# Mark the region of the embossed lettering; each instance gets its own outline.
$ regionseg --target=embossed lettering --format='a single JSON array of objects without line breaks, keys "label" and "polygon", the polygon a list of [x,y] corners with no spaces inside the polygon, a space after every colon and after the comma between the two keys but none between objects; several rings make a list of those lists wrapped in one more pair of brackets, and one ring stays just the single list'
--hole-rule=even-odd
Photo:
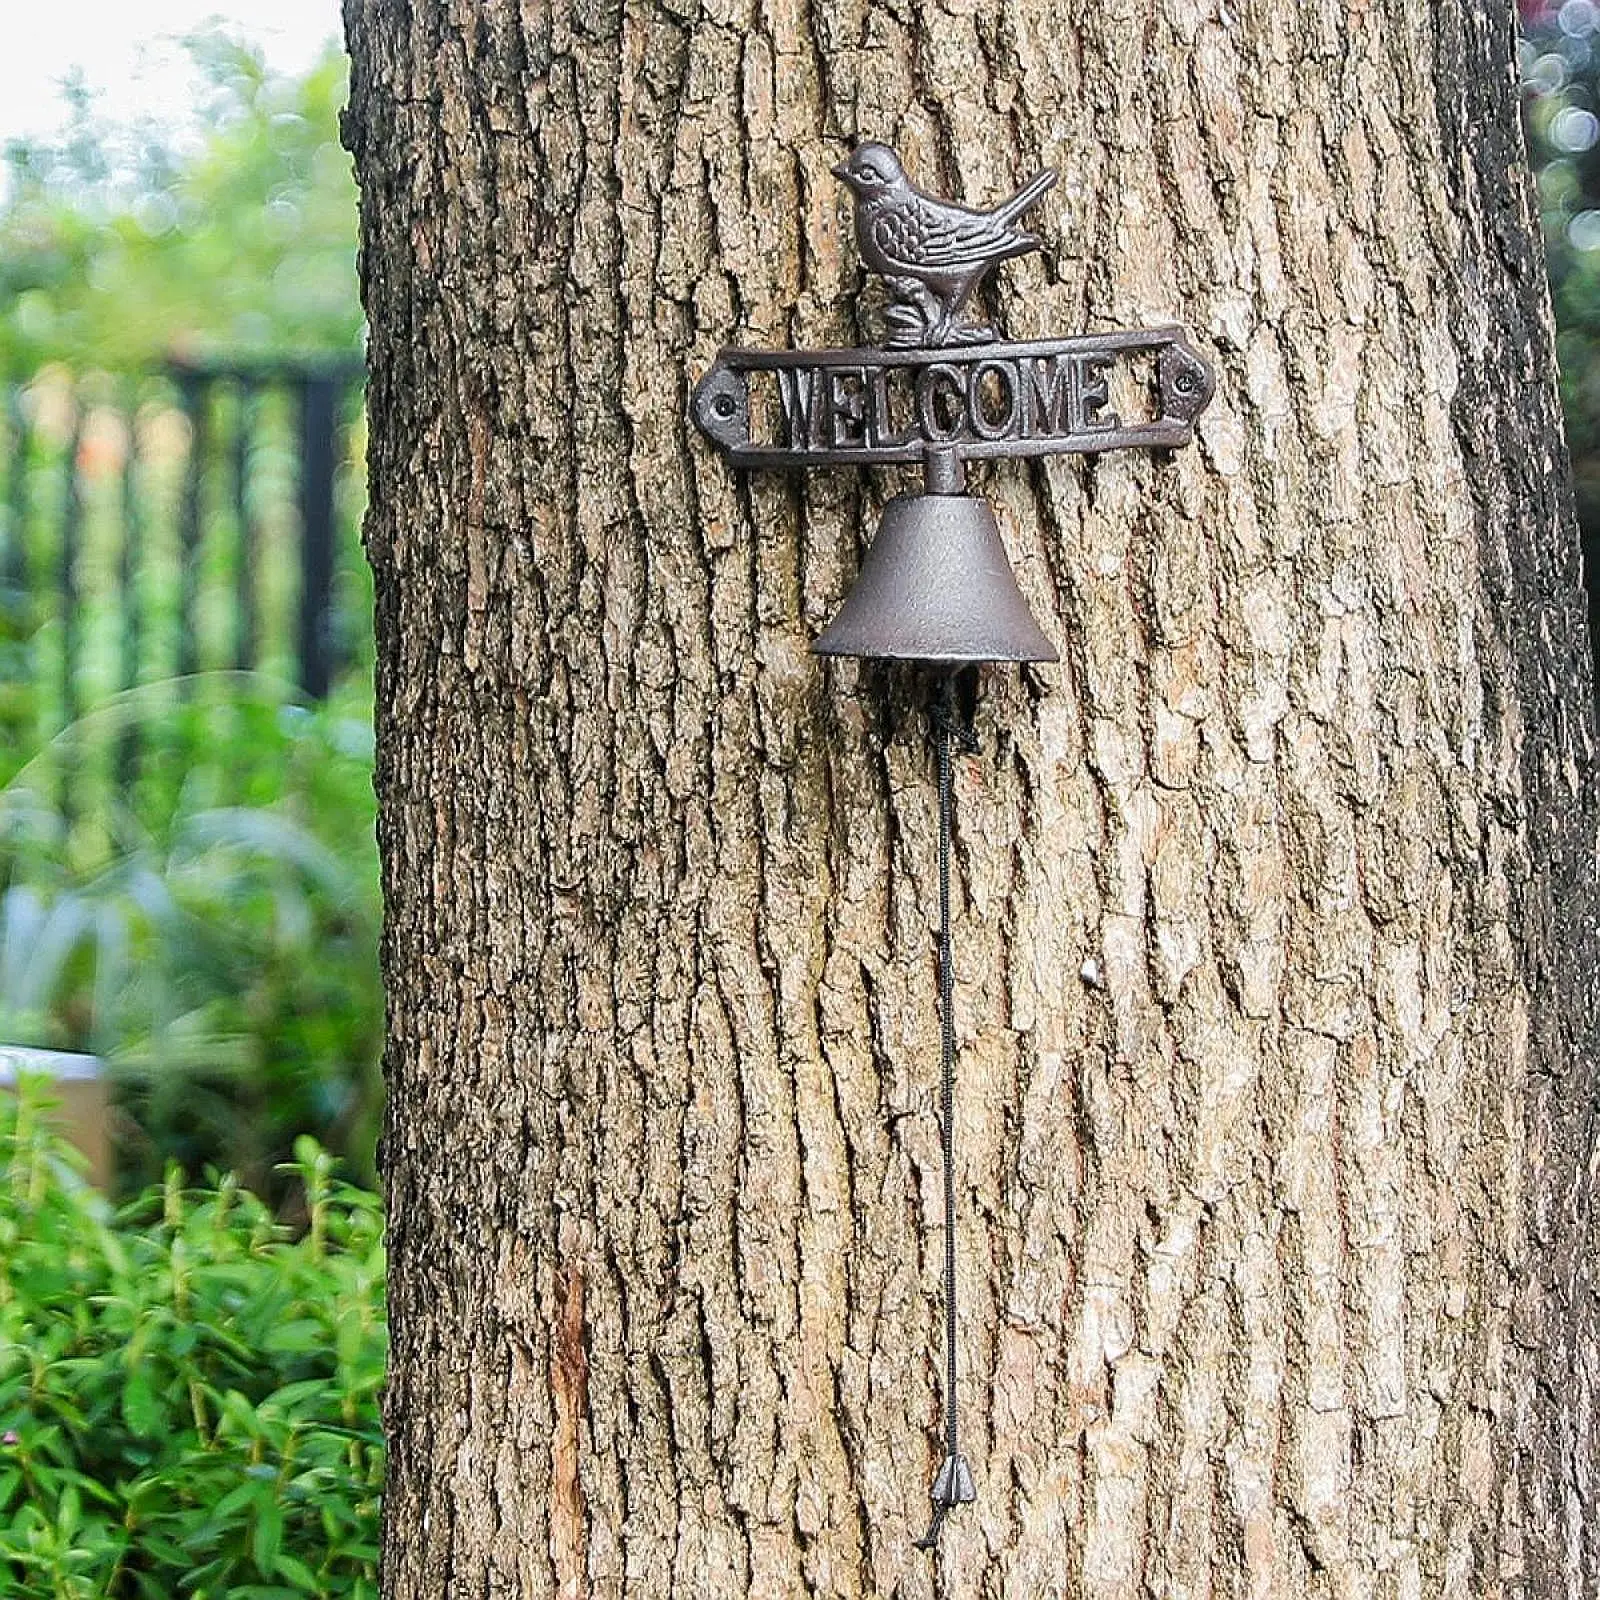
[{"label": "embossed lettering", "polygon": [[905,369],[869,368],[870,381],[867,434],[869,446],[876,449],[901,449],[918,435],[914,422],[908,415],[914,398],[907,393],[909,385],[901,386],[902,415],[907,417],[907,426],[897,430],[894,423],[894,413],[889,380],[894,371],[904,375]]},{"label": "embossed lettering", "polygon": [[815,398],[820,372],[813,368],[779,368],[778,373],[780,396],[788,443],[793,449],[812,448],[817,442],[814,436]]},{"label": "embossed lettering", "polygon": [[[1210,371],[1175,329],[1009,344],[1002,342],[942,351],[936,356],[894,349],[725,354],[691,399],[691,413],[712,441],[744,464],[768,466],[918,462],[929,446],[952,447],[966,460],[1104,450],[1145,444],[1169,447],[1189,442],[1195,417],[1211,398]],[[1168,375],[1177,370],[1188,376],[1186,390]],[[753,384],[764,385],[752,406]]]},{"label": "embossed lettering", "polygon": [[[937,443],[950,442],[961,436],[965,419],[965,387],[962,370],[948,363],[941,362],[928,365],[919,371],[916,386],[917,413],[925,440]],[[952,403],[948,420],[940,416],[938,390],[943,383]]]},{"label": "embossed lettering", "polygon": [[1104,410],[1109,401],[1108,359],[1100,356],[1077,357],[1073,362],[1073,432],[1111,431],[1121,426],[1117,413]]},{"label": "embossed lettering", "polygon": [[1027,362],[1028,381],[1023,390],[1023,410],[1022,431],[1028,435],[1053,435],[1065,431],[1069,385],[1060,355],[1031,357]]},{"label": "embossed lettering", "polygon": [[829,435],[831,443],[835,448],[862,445],[865,441],[866,393],[866,371],[860,367],[831,368],[827,379],[830,417]]},{"label": "embossed lettering", "polygon": [[[986,440],[997,440],[1011,436],[1017,428],[1021,414],[1021,400],[1017,369],[1013,362],[1001,359],[984,359],[969,368],[966,397],[966,411],[968,424],[977,436]],[[985,381],[991,379],[1000,401],[999,416],[994,416],[985,408]]]}]

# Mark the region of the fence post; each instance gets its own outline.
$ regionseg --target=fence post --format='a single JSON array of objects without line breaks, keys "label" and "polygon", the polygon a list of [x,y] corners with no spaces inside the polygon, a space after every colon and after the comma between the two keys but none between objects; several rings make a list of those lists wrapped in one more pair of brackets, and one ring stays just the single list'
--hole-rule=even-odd
[{"label": "fence post", "polygon": [[3,560],[0,564],[0,774],[8,775],[21,760],[37,729],[37,697],[33,681],[33,622],[35,610],[28,588],[27,512],[31,430],[23,403],[24,385],[12,376],[5,384],[5,411],[8,448]]},{"label": "fence post", "polygon": [[334,551],[333,507],[339,379],[327,374],[306,374],[299,379],[301,435],[300,488],[302,532],[300,618],[300,684],[311,699],[326,697],[333,673],[332,592]]},{"label": "fence post", "polygon": [[242,375],[237,382],[237,405],[232,456],[233,494],[237,537],[235,575],[235,635],[234,666],[242,673],[254,667],[257,657],[257,635],[255,581],[256,541],[250,494],[250,460],[257,401],[257,385],[249,375]]},{"label": "fence post", "polygon": [[180,679],[186,679],[198,669],[198,651],[195,614],[199,588],[204,470],[208,439],[208,381],[200,372],[182,371],[179,376],[183,409],[188,422],[190,439],[180,526],[180,595],[177,670]]},{"label": "fence post", "polygon": [[31,442],[31,432],[22,401],[23,385],[13,380],[7,384],[6,408],[10,449],[8,468],[5,586],[14,595],[20,597],[27,593],[28,559],[26,543],[27,471]]},{"label": "fence post", "polygon": [[[139,458],[139,397],[136,379],[126,384],[122,410],[126,438],[121,487],[122,536],[119,573],[122,630],[120,643],[119,686],[128,697],[138,684],[142,623],[139,580],[142,563],[142,519],[138,496]],[[124,791],[132,786],[138,763],[138,720],[131,698],[124,701],[124,719],[117,743],[117,779]]]},{"label": "fence post", "polygon": [[[83,400],[74,388],[71,399],[71,423],[63,466],[63,488],[58,576],[61,609],[60,616],[61,657],[60,666],[61,717],[63,729],[72,730],[80,715],[77,679],[79,629],[77,567],[83,516],[83,501],[78,469],[84,418]],[[60,744],[60,812],[69,823],[75,813],[72,790],[76,732],[71,730]]]}]

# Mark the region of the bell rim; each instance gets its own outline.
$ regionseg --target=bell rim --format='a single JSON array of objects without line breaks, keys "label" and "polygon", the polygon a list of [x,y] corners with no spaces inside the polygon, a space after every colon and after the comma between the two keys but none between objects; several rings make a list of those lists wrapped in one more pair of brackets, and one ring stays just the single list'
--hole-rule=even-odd
[{"label": "bell rim", "polygon": [[915,651],[892,646],[866,651],[839,644],[829,644],[826,630],[809,645],[809,654],[834,659],[881,660],[935,665],[1028,664],[1060,664],[1060,651],[1046,643],[1047,653],[1037,651],[1021,652],[988,652],[977,654],[959,650],[940,651],[930,650]]}]

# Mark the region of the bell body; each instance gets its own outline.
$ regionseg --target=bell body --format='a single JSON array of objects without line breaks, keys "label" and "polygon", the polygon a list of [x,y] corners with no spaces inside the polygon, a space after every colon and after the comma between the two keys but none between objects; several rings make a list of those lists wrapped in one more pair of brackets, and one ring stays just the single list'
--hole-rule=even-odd
[{"label": "bell body", "polygon": [[1031,614],[1013,575],[991,507],[981,498],[952,494],[900,495],[889,502],[856,581],[831,623],[811,647],[817,654],[954,664],[1059,660],[1056,651]]}]

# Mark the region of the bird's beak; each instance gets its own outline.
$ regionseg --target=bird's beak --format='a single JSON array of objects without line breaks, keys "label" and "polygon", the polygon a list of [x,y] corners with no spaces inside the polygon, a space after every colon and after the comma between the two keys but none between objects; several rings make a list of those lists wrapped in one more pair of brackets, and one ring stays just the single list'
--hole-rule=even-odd
[{"label": "bird's beak", "polygon": [[831,167],[833,175],[848,183],[851,176],[847,162],[841,162]]}]

